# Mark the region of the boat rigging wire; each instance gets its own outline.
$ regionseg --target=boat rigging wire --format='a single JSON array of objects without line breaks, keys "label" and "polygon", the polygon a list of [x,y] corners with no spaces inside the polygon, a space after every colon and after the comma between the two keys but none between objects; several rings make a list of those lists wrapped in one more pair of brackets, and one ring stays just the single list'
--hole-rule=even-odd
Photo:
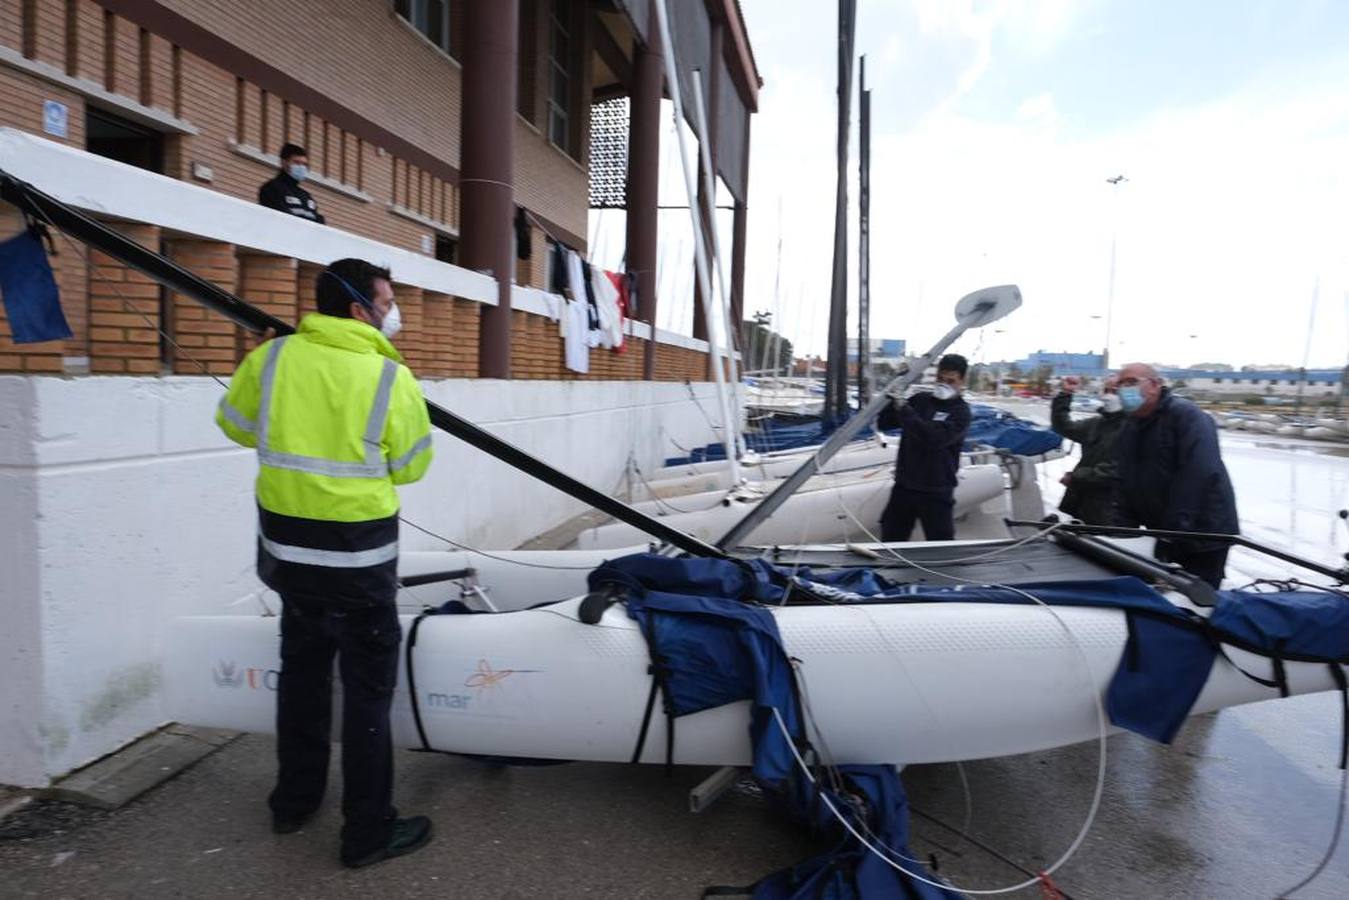
[{"label": "boat rigging wire", "polygon": [[[1109,732],[1103,703],[1085,652],[1075,633],[1052,607],[1029,592],[1012,585],[991,584],[961,577],[930,568],[905,557],[891,546],[879,540],[848,508],[839,488],[833,488],[836,499],[845,515],[870,538],[901,563],[936,576],[971,585],[1001,588],[1021,595],[1045,609],[1064,631],[1082,666],[1095,709],[1098,728],[1098,757],[1097,774],[1091,803],[1085,819],[1073,841],[1060,857],[1034,877],[1015,885],[990,889],[974,889],[931,880],[907,869],[897,863],[857,832],[824,794],[820,798],[845,828],[883,862],[912,879],[937,887],[948,888],[974,896],[983,896],[1007,894],[1044,884],[1046,879],[1070,860],[1085,840],[1094,825],[1103,797],[1108,756],[1107,741]],[[774,716],[802,770],[811,783],[815,782],[793,744],[779,713],[774,707]],[[843,605],[864,612],[863,606]]]}]

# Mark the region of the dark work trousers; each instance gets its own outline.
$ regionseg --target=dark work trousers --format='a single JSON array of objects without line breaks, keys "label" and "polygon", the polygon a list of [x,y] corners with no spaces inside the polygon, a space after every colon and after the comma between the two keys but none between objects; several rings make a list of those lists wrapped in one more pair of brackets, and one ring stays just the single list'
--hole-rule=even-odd
[{"label": "dark work trousers", "polygon": [[954,536],[954,490],[938,492],[914,491],[896,484],[881,518],[882,540],[888,542],[909,541],[916,521],[921,521],[926,541],[952,540]]},{"label": "dark work trousers", "polygon": [[1179,551],[1168,545],[1160,545],[1155,555],[1160,561],[1176,563],[1188,572],[1206,582],[1214,588],[1219,589],[1225,573],[1225,565],[1230,549],[1230,544],[1220,548],[1197,551]]},{"label": "dark work trousers", "polygon": [[281,629],[281,669],[277,696],[278,780],[268,802],[275,815],[303,818],[318,809],[325,791],[331,742],[332,668],[336,653],[343,687],[342,734],[343,804],[344,823],[341,839],[343,856],[361,856],[388,843],[396,811],[392,805],[392,755],[390,708],[397,679],[401,633],[395,605],[388,603],[356,608],[332,605],[306,598],[284,596]]}]

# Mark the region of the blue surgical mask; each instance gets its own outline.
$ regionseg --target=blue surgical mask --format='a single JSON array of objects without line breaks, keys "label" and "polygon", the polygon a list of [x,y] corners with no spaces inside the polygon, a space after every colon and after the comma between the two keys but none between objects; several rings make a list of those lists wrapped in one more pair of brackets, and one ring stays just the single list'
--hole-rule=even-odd
[{"label": "blue surgical mask", "polygon": [[1120,398],[1117,394],[1106,394],[1102,399],[1102,408],[1103,412],[1111,414],[1119,412],[1124,408]]},{"label": "blue surgical mask", "polygon": [[1134,385],[1132,386],[1123,386],[1118,389],[1118,395],[1123,410],[1128,413],[1133,413],[1142,407],[1146,401],[1140,387]]},{"label": "blue surgical mask", "polygon": [[304,181],[308,176],[309,172],[308,167],[302,164],[292,164],[287,167],[288,174],[298,182]]}]

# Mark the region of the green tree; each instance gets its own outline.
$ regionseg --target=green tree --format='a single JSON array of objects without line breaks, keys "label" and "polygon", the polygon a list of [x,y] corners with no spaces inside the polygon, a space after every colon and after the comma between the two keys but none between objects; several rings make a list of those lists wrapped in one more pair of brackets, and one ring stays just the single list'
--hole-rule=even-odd
[{"label": "green tree", "polygon": [[776,372],[789,372],[793,359],[793,346],[789,340],[773,331],[771,327],[772,314],[767,311],[756,311],[750,320],[742,322],[742,328],[744,355],[743,369],[747,371],[758,371],[767,358],[767,368],[774,369],[775,363],[773,359],[766,357],[771,354],[774,340],[776,337],[777,349]]}]

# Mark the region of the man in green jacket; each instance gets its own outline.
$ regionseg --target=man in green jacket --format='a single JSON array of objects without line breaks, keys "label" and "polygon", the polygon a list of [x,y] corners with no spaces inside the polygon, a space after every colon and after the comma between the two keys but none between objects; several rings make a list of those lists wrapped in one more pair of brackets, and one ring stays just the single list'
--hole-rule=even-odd
[{"label": "man in green jacket", "polygon": [[430,839],[431,823],[424,817],[399,818],[391,802],[393,774],[390,708],[397,679],[401,630],[396,608],[399,500],[395,486],[416,481],[426,472],[432,456],[429,416],[417,382],[390,342],[400,322],[388,271],[357,258],[333,262],[316,278],[317,313],[305,316],[295,334],[266,341],[242,360],[218,409],[216,422],[232,441],[257,450],[257,568],[260,579],[282,597],[281,668],[277,692],[278,779],[269,801],[276,834],[296,832],[317,809],[325,791],[331,741],[332,671],[336,655],[343,686],[343,796],[342,863],[355,868],[416,850]]},{"label": "man in green jacket", "polygon": [[1081,459],[1072,472],[1064,475],[1062,481],[1066,488],[1059,509],[1068,515],[1089,524],[1109,525],[1113,523],[1118,471],[1116,459],[1116,440],[1127,418],[1122,412],[1113,377],[1106,380],[1103,389],[1103,407],[1099,415],[1075,421],[1070,416],[1072,400],[1081,382],[1075,375],[1063,378],[1060,392],[1054,398],[1051,405],[1051,423],[1054,431],[1082,446]]}]

